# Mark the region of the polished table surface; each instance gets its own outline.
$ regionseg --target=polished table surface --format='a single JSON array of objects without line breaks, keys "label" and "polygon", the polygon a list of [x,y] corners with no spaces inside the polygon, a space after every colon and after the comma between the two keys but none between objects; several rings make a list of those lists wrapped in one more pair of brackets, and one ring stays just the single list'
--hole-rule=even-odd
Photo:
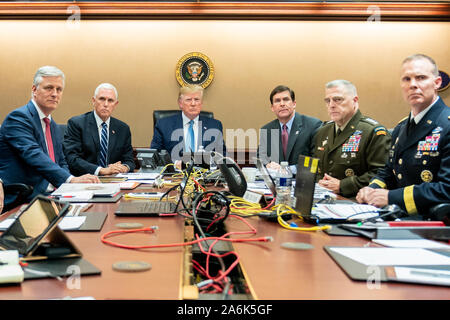
[{"label": "polished table surface", "polygon": [[[184,218],[180,216],[160,218],[133,218],[115,217],[114,210],[119,204],[95,204],[87,211],[93,213],[103,211],[109,213],[101,232],[65,232],[68,236],[82,252],[85,259],[101,270],[101,275],[81,276],[78,288],[71,285],[69,277],[61,281],[54,279],[27,280],[19,285],[0,287],[0,300],[11,299],[48,299],[69,297],[92,297],[96,299],[181,299],[181,284],[183,247],[136,250],[117,248],[102,243],[100,239],[103,234],[109,231],[118,229],[115,225],[121,222],[140,222],[146,227],[155,225],[159,228],[155,234],[145,233],[122,235],[112,238],[116,242],[135,245],[169,244],[182,242],[184,238]],[[414,299],[450,299],[449,290],[445,287],[383,282],[378,286],[362,281],[352,281],[324,250],[323,246],[353,246],[362,247],[368,243],[367,239],[345,236],[330,236],[324,232],[301,232],[284,229],[278,223],[270,222],[256,217],[246,218],[257,230],[257,235],[247,236],[239,235],[232,238],[243,238],[267,236],[273,237],[274,242],[242,243],[234,243],[233,247],[240,257],[240,264],[254,298],[259,299],[397,299],[405,300]],[[112,269],[112,265],[119,261],[144,261],[151,264],[151,270],[145,272],[129,273],[119,272]],[[312,245],[314,249],[297,251],[281,248],[282,242],[304,242]],[[247,231],[248,227],[237,219],[230,217],[226,221],[227,231]]]},{"label": "polished table surface", "polygon": [[[272,236],[275,241],[255,244],[241,243],[234,243],[234,247],[241,259],[240,263],[247,277],[247,281],[257,299],[308,299],[312,300],[317,299],[369,299],[399,299],[403,300],[418,299],[429,299],[433,300],[444,299],[450,299],[449,287],[388,282],[377,283],[351,280],[326,252],[322,247],[327,246],[350,246],[361,247],[368,245],[378,247],[362,237],[342,236],[331,236],[321,231],[312,232],[294,231],[282,228],[277,222],[268,222],[259,218],[253,217],[247,220],[259,231],[254,237]],[[314,249],[304,250],[283,249],[280,245],[285,242],[300,242],[312,245]],[[228,231],[246,229],[240,221],[233,219],[227,219]]]},{"label": "polished table surface", "polygon": [[[0,287],[0,299],[48,299],[69,297],[92,297],[96,299],[180,299],[180,285],[183,251],[182,247],[156,249],[134,250],[112,247],[101,242],[101,235],[112,230],[121,230],[114,225],[124,222],[140,222],[146,227],[156,225],[159,229],[154,233],[136,233],[116,236],[109,239],[117,242],[132,245],[145,245],[178,243],[183,242],[184,221],[181,217],[150,218],[142,218],[116,217],[113,212],[119,203],[112,204],[95,204],[88,211],[93,213],[102,211],[109,212],[101,232],[64,232],[81,251],[85,259],[102,271],[100,275],[81,276],[78,289],[73,285],[77,283],[69,278],[59,281],[55,279],[48,279],[26,280],[21,285]],[[143,272],[121,272],[113,270],[112,265],[119,261],[143,261],[152,265],[151,270]]]}]

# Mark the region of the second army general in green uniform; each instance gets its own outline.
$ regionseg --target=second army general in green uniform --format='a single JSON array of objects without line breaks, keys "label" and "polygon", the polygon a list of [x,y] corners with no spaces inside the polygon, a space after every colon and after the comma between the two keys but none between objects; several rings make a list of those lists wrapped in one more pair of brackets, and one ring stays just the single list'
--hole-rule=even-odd
[{"label": "second army general in green uniform", "polygon": [[355,87],[351,82],[344,80],[333,80],[326,85],[325,96],[325,101],[331,121],[327,122],[317,133],[314,140],[315,144],[314,156],[320,159],[319,164],[319,185],[345,197],[354,197],[360,188],[368,185],[370,181],[376,174],[378,169],[384,167],[387,159],[391,138],[389,132],[375,120],[363,116],[359,110],[359,101]]}]

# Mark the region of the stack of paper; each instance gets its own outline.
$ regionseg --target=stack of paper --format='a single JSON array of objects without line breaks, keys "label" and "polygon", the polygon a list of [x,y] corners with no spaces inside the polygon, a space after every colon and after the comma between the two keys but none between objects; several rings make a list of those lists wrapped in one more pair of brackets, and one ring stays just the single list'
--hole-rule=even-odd
[{"label": "stack of paper", "polygon": [[58,195],[58,198],[63,201],[87,201],[91,199],[94,195],[93,191],[74,191],[72,192],[63,192]]},{"label": "stack of paper", "polygon": [[5,251],[0,251],[0,283],[18,283],[23,282],[24,278],[24,273],[19,263],[19,255],[17,250],[9,250]]},{"label": "stack of paper", "polygon": [[[91,183],[63,183],[59,188],[52,193],[53,196],[58,197],[69,197],[66,199],[70,200],[70,197],[74,197],[82,192],[92,192],[94,197],[113,197],[120,192],[120,185],[116,183],[97,183],[99,184]],[[86,197],[89,193],[85,193]]]},{"label": "stack of paper", "polygon": [[316,204],[316,207],[313,213],[317,216],[322,219],[326,218],[341,219],[347,219],[351,220],[353,219],[360,220],[378,216],[379,208],[370,205],[358,204]]}]

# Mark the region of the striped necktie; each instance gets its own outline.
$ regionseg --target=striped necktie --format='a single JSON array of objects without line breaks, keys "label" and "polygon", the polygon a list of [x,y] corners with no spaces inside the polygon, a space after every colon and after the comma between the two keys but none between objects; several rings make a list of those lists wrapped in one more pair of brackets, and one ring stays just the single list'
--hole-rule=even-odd
[{"label": "striped necktie", "polygon": [[107,131],[107,125],[104,121],[102,124],[101,138],[100,147],[100,156],[99,165],[104,168],[108,167],[107,166],[107,152],[108,148]]}]

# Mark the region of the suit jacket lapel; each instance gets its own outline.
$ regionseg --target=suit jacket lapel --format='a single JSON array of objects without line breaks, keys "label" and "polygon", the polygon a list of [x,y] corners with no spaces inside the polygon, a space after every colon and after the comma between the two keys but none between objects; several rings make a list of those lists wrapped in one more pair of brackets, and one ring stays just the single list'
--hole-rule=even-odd
[{"label": "suit jacket lapel", "polygon": [[110,156],[115,147],[115,146],[117,139],[117,133],[116,135],[117,129],[116,123],[111,117],[110,119],[109,132],[108,151],[108,159],[110,159]]},{"label": "suit jacket lapel", "polygon": [[43,150],[48,154],[48,151],[47,146],[45,142],[45,137],[43,131],[43,129],[39,115],[32,101],[30,101],[27,106],[28,109],[32,118],[32,122],[38,134],[37,138],[40,145]]},{"label": "suit jacket lapel", "polygon": [[52,117],[52,119],[50,123],[50,128],[52,137],[53,147],[55,159],[55,163],[59,163],[60,157],[59,149],[61,146],[61,141],[58,139],[56,138],[59,136],[58,127],[58,126]]},{"label": "suit jacket lapel", "polygon": [[[297,137],[300,133],[303,125],[302,120],[300,115],[296,113],[295,116],[291,129],[288,140],[287,150],[286,151],[286,160],[288,160],[295,144],[297,141]],[[280,136],[281,138],[281,133]]]},{"label": "suit jacket lapel", "polygon": [[89,133],[91,136],[93,140],[94,145],[96,150],[100,150],[100,144],[99,133],[97,125],[94,114],[95,111],[93,111],[89,114],[88,115],[88,130],[90,131]]}]

